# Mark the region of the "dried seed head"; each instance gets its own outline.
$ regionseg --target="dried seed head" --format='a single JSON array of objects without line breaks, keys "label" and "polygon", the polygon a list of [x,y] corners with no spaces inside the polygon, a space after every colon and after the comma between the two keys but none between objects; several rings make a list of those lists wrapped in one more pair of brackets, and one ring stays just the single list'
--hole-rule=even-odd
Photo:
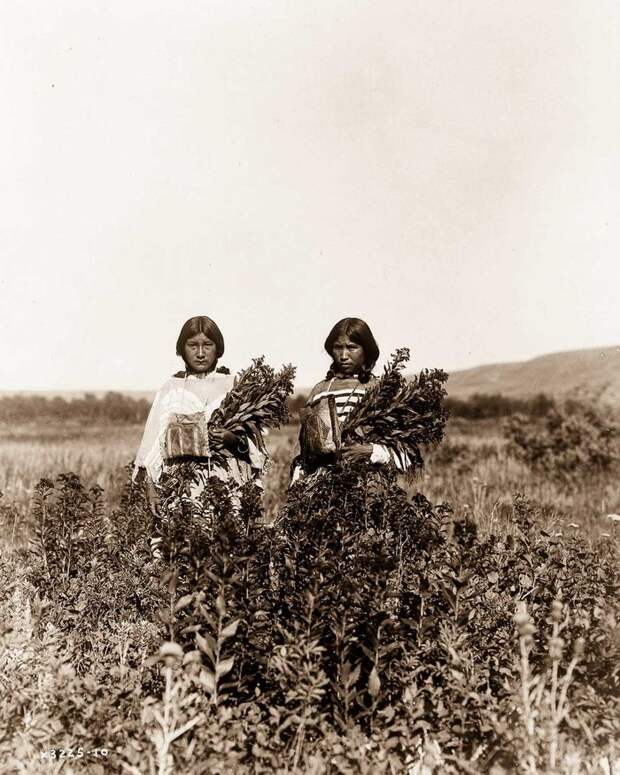
[{"label": "dried seed head", "polygon": [[552,660],[557,661],[561,659],[565,643],[562,638],[551,638],[549,641],[549,654]]},{"label": "dried seed head", "polygon": [[575,641],[574,648],[574,656],[577,660],[584,656],[585,648],[585,639],[581,637]]},{"label": "dried seed head", "polygon": [[563,606],[562,602],[556,599],[552,601],[551,608],[551,617],[554,622],[561,622],[563,613]]},{"label": "dried seed head", "polygon": [[521,601],[517,605],[517,609],[514,618],[515,622],[518,624],[523,621],[528,621],[530,617],[527,611],[527,607],[525,602]]},{"label": "dried seed head", "polygon": [[528,625],[532,626],[532,621],[527,610],[526,602],[520,601],[517,606],[517,610],[514,616],[514,621],[518,628],[520,635],[524,634],[524,628],[528,627]]},{"label": "dried seed head", "polygon": [[183,651],[180,645],[174,642],[164,642],[159,649],[159,657],[164,660],[167,666],[171,666],[177,660],[181,660],[183,657]]},{"label": "dried seed head", "polygon": [[192,664],[201,664],[202,662],[201,652],[198,650],[193,650],[186,653],[183,657],[183,665]]},{"label": "dried seed head", "polygon": [[530,621],[522,625],[519,629],[519,633],[521,637],[530,637],[534,635],[536,631],[535,625]]}]

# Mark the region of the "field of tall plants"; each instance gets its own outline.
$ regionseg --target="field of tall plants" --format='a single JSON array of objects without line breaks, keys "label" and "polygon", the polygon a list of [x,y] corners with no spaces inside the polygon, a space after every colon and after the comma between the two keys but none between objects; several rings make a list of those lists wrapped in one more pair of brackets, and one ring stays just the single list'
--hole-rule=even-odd
[{"label": "field of tall plants", "polygon": [[[203,493],[199,510],[188,496],[189,477],[168,477],[161,502],[161,518],[155,526],[142,484],[131,485],[129,467],[140,436],[140,426],[5,426],[0,435],[0,771],[10,773],[438,773],[620,773],[620,474],[613,418],[588,407],[566,404],[540,417],[450,421],[443,444],[427,453],[425,470],[410,481],[387,474],[369,476],[354,465],[336,464],[330,476],[287,490],[297,428],[289,426],[267,437],[273,460],[263,492],[248,484],[238,509],[225,486],[217,483]],[[154,532],[161,540],[157,557],[150,550]]]}]

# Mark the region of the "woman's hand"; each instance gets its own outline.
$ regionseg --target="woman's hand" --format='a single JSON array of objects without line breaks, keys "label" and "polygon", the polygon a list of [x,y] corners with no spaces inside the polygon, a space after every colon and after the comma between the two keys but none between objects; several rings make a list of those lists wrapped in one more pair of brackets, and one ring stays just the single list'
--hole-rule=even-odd
[{"label": "woman's hand", "polygon": [[342,458],[350,462],[356,462],[362,460],[369,460],[372,454],[373,450],[372,444],[354,444],[350,445],[347,445],[341,448],[341,452]]},{"label": "woman's hand", "polygon": [[218,448],[223,447],[229,451],[234,453],[239,450],[240,439],[237,435],[227,430],[221,428],[209,429],[209,438],[213,447]]}]

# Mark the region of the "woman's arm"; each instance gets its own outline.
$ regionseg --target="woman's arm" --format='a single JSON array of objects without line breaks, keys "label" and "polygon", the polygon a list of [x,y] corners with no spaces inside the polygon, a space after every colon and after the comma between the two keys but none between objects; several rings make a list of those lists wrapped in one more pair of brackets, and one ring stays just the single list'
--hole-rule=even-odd
[{"label": "woman's arm", "polygon": [[405,472],[411,464],[407,456],[405,460],[397,452],[385,445],[374,443],[369,444],[355,444],[345,445],[342,449],[342,457],[350,462],[354,462],[358,460],[368,460],[371,464],[380,465],[394,465],[398,471]]},{"label": "woman's arm", "polygon": [[361,460],[367,460],[371,459],[373,452],[373,444],[350,444],[342,447],[341,450],[342,458],[351,462],[355,462]]},{"label": "woman's arm", "polygon": [[408,470],[411,462],[406,454],[402,455],[388,445],[376,444],[372,444],[373,450],[370,460],[371,463],[382,465],[389,464],[393,464],[398,471],[403,473]]},{"label": "woman's arm", "polygon": [[302,455],[302,451],[304,447],[304,431],[303,418],[299,430],[298,439],[294,448],[294,454],[289,473],[290,477],[289,487],[304,478],[305,474],[303,466]]},{"label": "woman's arm", "polygon": [[154,479],[158,478],[161,467],[160,441],[161,431],[160,415],[161,411],[161,400],[166,388],[165,384],[156,394],[148,414],[139,448],[136,454],[132,478],[135,482],[141,470],[145,470],[147,478]]}]

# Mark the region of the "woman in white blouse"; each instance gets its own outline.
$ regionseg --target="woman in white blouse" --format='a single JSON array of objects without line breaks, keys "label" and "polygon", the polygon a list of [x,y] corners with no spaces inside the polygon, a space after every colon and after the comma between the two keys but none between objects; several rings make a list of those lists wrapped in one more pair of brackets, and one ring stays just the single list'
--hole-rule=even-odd
[{"label": "woman in white blouse", "polygon": [[251,479],[259,483],[259,475],[265,463],[265,456],[260,450],[260,440],[238,435],[219,428],[209,428],[207,442],[211,449],[224,450],[227,466],[213,465],[208,455],[197,454],[191,448],[188,454],[180,456],[178,448],[171,451],[171,426],[182,416],[195,416],[204,428],[233,385],[234,379],[225,367],[217,367],[218,361],[224,352],[224,340],[217,323],[205,316],[196,316],[185,322],[177,339],[176,352],[184,361],[185,368],[168,379],[157,393],[150,411],[135,462],[134,479],[142,468],[145,472],[151,507],[155,512],[158,501],[158,485],[162,475],[181,459],[190,459],[199,464],[193,468],[202,474],[202,480],[197,486],[200,491],[209,477],[213,476],[239,487]]}]

